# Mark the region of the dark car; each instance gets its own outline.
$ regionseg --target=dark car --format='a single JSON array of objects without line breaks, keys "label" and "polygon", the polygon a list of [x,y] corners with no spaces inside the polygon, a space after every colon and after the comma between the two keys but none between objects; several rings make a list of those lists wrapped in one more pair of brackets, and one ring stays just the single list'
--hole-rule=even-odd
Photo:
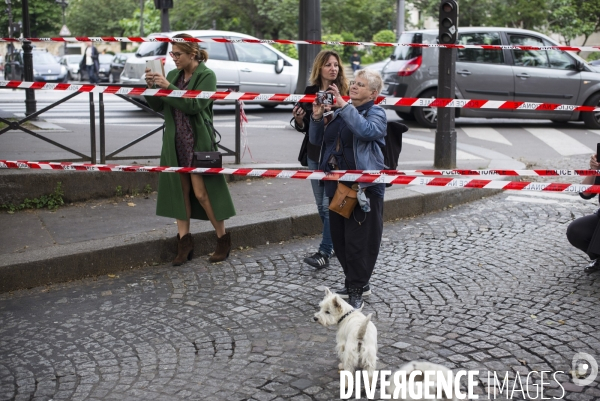
[{"label": "dark car", "polygon": [[[34,81],[49,82],[67,82],[68,76],[68,72],[67,68],[59,63],[53,55],[44,50],[33,49],[32,53]],[[9,54],[6,58],[5,79],[12,80],[24,80],[24,75],[23,52],[20,50]]]},{"label": "dark car", "polygon": [[110,65],[109,75],[108,77],[109,83],[118,83],[120,80],[120,76],[123,70],[125,63],[129,57],[133,56],[135,53],[117,53],[114,57]]},{"label": "dark car", "polygon": [[114,57],[114,55],[110,54],[100,54],[99,57],[99,69],[98,73],[99,81],[104,82],[110,81],[109,80],[109,72],[111,67],[111,63]]}]

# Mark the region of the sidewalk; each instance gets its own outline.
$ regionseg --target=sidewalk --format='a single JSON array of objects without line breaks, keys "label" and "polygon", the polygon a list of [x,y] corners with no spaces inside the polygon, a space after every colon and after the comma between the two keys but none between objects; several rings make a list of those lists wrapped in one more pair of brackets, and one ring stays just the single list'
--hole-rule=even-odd
[{"label": "sidewalk", "polygon": [[[128,173],[44,172],[28,170],[0,170],[0,203],[14,191],[24,193],[42,186],[52,187],[58,179],[69,183],[72,193],[78,192],[80,196],[89,195],[92,190],[105,193],[86,202],[76,202],[77,196],[69,194],[64,197],[71,203],[53,212],[44,209],[23,211],[10,214],[0,211],[0,292],[101,275],[165,262],[174,258],[176,229],[174,220],[155,215],[156,192],[146,196],[106,196],[115,194],[115,174],[121,174],[121,178],[157,180],[153,174]],[[284,241],[297,237],[320,234],[320,222],[309,183],[303,180],[283,179],[245,179],[230,182],[230,188],[238,214],[226,223],[236,249]],[[494,191],[473,189],[393,186],[385,192],[385,221],[419,215],[488,196]],[[456,161],[459,169],[495,168],[516,169],[524,168],[522,164],[498,153],[473,146],[459,145],[459,150],[467,156]],[[284,134],[270,137],[270,149],[254,149],[264,163],[230,167],[300,169],[298,164],[280,164],[281,153],[296,154],[299,144],[289,140],[290,136]],[[215,234],[209,222],[193,221],[191,227],[195,243],[195,257],[204,257],[214,250]],[[433,151],[420,154],[401,154],[399,169],[415,169],[432,168]],[[418,134],[405,133],[405,144],[411,141],[430,141],[433,145],[433,139],[415,130]],[[124,194],[129,187],[123,185]]]}]

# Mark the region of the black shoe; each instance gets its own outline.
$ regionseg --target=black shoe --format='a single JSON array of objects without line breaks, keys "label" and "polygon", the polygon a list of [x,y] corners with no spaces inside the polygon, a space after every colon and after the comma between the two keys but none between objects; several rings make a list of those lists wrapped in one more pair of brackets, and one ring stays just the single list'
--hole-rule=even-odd
[{"label": "black shoe", "polygon": [[[347,288],[344,287],[344,288],[336,292],[341,298],[346,299],[348,298],[348,292]],[[362,295],[365,296],[371,295],[371,292],[369,283],[368,283],[363,287],[363,291]]]},{"label": "black shoe", "polygon": [[590,273],[594,273],[600,271],[600,258],[593,261],[589,264],[589,265],[585,267],[584,272],[590,274]]},{"label": "black shoe", "polygon": [[318,252],[313,255],[304,258],[304,262],[317,269],[321,269],[329,267],[329,257],[324,255],[319,252]]},{"label": "black shoe", "polygon": [[355,309],[361,309],[364,303],[363,300],[363,289],[361,288],[348,288],[348,304],[352,306]]}]

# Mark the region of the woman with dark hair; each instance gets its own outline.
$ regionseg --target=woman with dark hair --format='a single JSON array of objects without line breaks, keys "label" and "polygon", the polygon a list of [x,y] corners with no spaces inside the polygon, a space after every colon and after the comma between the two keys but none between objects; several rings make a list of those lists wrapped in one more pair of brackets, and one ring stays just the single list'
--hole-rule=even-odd
[{"label": "woman with dark hair", "polygon": [[[210,221],[217,233],[216,250],[208,260],[213,263],[225,260],[229,255],[231,244],[230,234],[226,233],[224,221],[235,215],[235,209],[225,179],[223,175],[180,174],[160,173],[159,180],[157,206],[157,215],[175,218],[177,222],[178,234],[178,253],[172,263],[176,267],[193,257],[193,241],[190,231],[190,218]],[[155,111],[164,112],[165,126],[160,162],[162,166],[191,167],[193,151],[214,151],[212,122],[213,118],[212,100],[193,98],[149,97],[145,99]],[[169,72],[166,78],[161,74],[146,69],[146,80],[148,87],[158,87],[162,89],[181,90],[216,91],[216,75],[204,64],[208,59],[208,53],[195,42],[178,42],[173,44],[170,54],[177,68]],[[194,38],[186,34],[178,34],[173,38]]]},{"label": "woman with dark hair", "polygon": [[[314,60],[310,78],[311,86],[306,87],[304,94],[314,94],[320,91],[327,91],[331,84],[335,84],[342,95],[348,95],[348,86],[339,55],[333,50],[322,50]],[[329,260],[333,253],[333,245],[331,239],[329,224],[329,199],[325,196],[323,182],[311,180],[312,188],[319,214],[323,224],[322,239],[318,251],[314,254],[305,258],[304,262],[318,269],[329,267]],[[311,170],[317,170],[321,145],[310,143],[308,136],[311,108],[311,103],[297,104],[293,110],[292,126],[297,130],[306,134],[303,145],[307,150],[307,157],[306,164],[299,160]]]},{"label": "woman with dark hair", "polygon": [[[340,108],[335,111],[332,119],[326,126],[323,120],[325,107],[314,101],[309,132],[311,143],[322,143],[319,162],[319,169],[328,172],[335,170],[381,170],[385,168],[383,151],[387,129],[387,122],[385,110],[374,103],[383,86],[380,74],[365,68],[356,72],[354,81],[350,82],[350,104],[345,101],[334,83],[329,88]],[[358,310],[363,306],[363,295],[370,290],[368,285],[378,256],[383,230],[383,201],[385,190],[385,184],[370,184],[325,180],[324,184],[326,196],[331,200],[335,195],[339,185],[344,192],[349,191],[348,187],[357,188],[359,201],[348,218],[334,212],[330,213],[330,227],[334,250],[344,272],[345,278],[344,288],[337,293],[348,298],[348,303]]]}]

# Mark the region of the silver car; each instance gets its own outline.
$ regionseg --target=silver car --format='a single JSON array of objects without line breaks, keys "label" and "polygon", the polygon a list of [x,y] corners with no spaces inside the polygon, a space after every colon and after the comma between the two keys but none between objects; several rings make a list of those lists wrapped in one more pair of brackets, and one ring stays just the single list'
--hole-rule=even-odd
[{"label": "silver car", "polygon": [[73,81],[80,81],[82,77],[79,70],[80,63],[82,59],[83,55],[66,55],[60,58],[60,64],[66,67],[68,71],[68,80]]},{"label": "silver car", "polygon": [[[267,44],[200,42],[200,47],[206,49],[209,55],[207,66],[215,72],[217,80],[217,89],[222,90],[235,90],[243,92],[268,93],[295,93],[298,75],[298,61],[280,52]],[[124,85],[145,85],[144,74],[147,59],[161,59],[164,65],[165,75],[176,67],[172,59],[168,54],[172,49],[172,44],[168,42],[143,42],[136,52],[134,57],[130,57],[125,63],[120,79]],[[223,31],[206,30],[202,31],[186,31],[155,34],[149,36],[171,37],[179,33],[187,33],[197,38],[257,39],[251,36],[239,33]],[[275,107],[278,103],[264,103],[264,107]]]},{"label": "silver car", "polygon": [[[587,63],[577,55],[555,50],[507,50],[458,49],[456,64],[456,98],[553,103],[557,104],[598,106],[600,102],[600,69]],[[397,47],[389,62],[383,69],[384,87],[382,95],[396,97],[429,98],[437,97],[439,49],[435,48]],[[459,44],[491,45],[557,46],[557,42],[539,33],[527,30],[507,28],[471,27],[459,29]],[[551,111],[484,109],[464,109],[456,109],[456,117],[547,119],[560,122],[583,120],[587,127],[600,130],[600,113],[569,111]],[[422,126],[432,128],[437,124],[437,107],[396,107],[396,113],[404,119],[417,121]],[[401,34],[400,43],[412,43],[433,44],[437,43],[438,30],[416,30]]]}]

